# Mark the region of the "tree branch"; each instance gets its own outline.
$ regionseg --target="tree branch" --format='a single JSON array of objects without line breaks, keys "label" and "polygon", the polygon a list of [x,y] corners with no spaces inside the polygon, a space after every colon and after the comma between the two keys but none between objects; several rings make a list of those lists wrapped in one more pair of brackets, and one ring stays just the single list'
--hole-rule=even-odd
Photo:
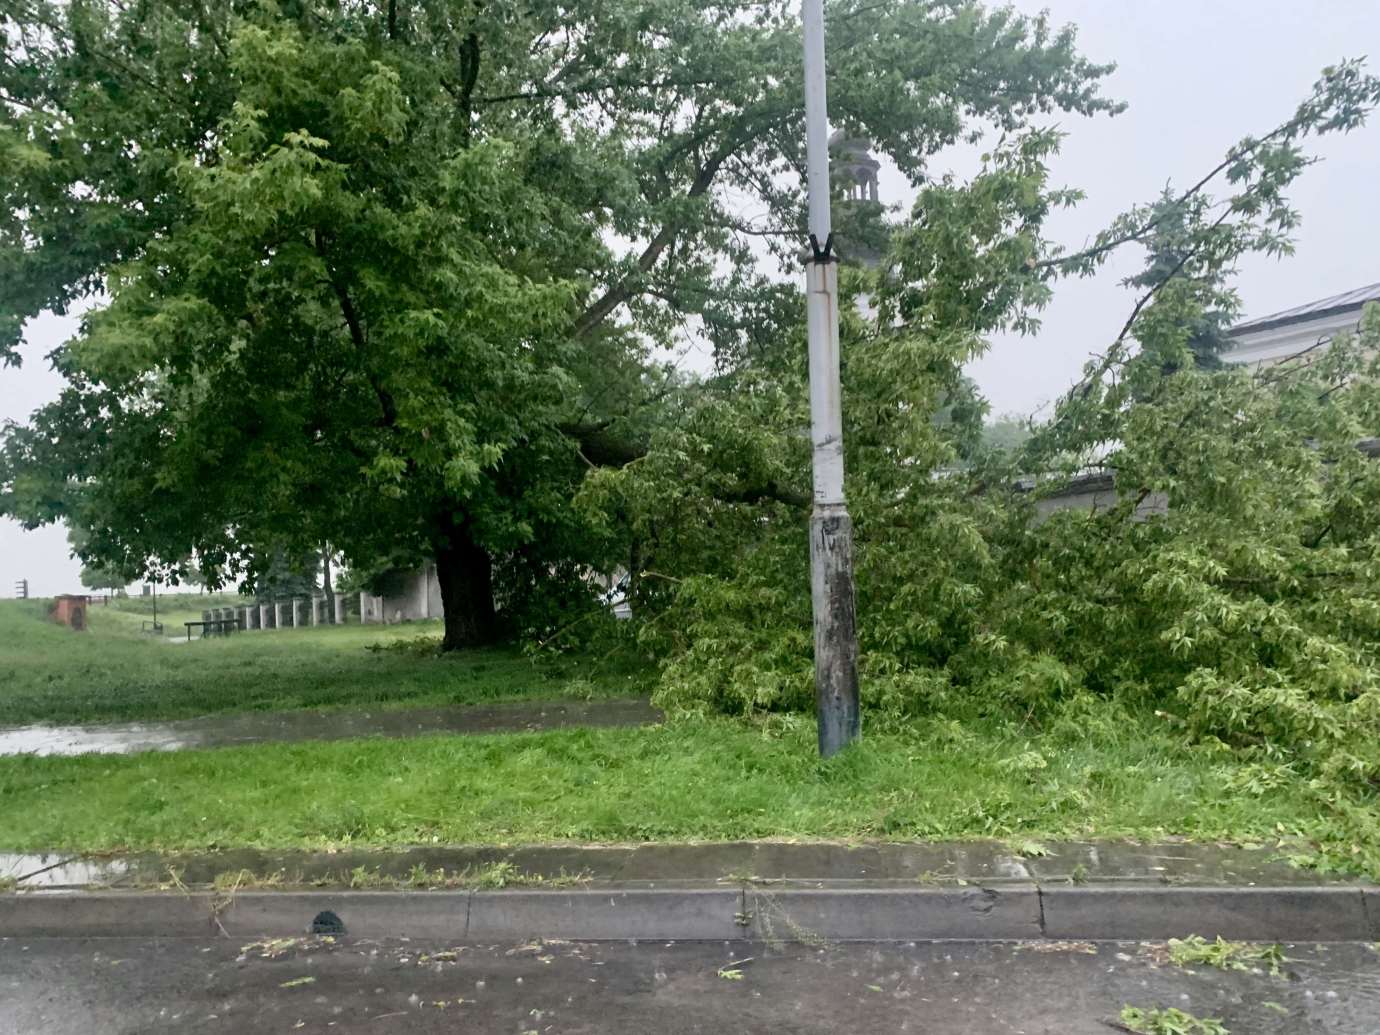
[{"label": "tree branch", "polygon": [[1300,112],[1245,148],[1232,148],[1214,168],[1175,198],[1172,204],[1141,226],[1115,238],[1070,255],[1041,261],[1035,264],[1036,269],[1060,267],[1103,255],[1127,243],[1140,240],[1150,233],[1176,209],[1203,189],[1220,174],[1234,164],[1258,150],[1267,143],[1281,136],[1287,136],[1304,122],[1304,114]]},{"label": "tree branch", "polygon": [[646,455],[647,449],[645,445],[608,432],[613,421],[590,422],[571,422],[558,425],[558,430],[576,441],[581,454],[586,462],[596,467],[622,467]]},{"label": "tree branch", "polygon": [[[624,467],[646,456],[649,448],[642,443],[622,438],[608,431],[613,421],[581,424],[569,423],[558,426],[561,432],[576,440],[581,457],[592,467]],[[813,500],[808,494],[791,489],[771,479],[761,483],[743,483],[714,491],[710,494],[719,502],[754,505],[773,501],[803,511],[811,506]]]},{"label": "tree branch", "polygon": [[[1064,400],[1070,402],[1077,398],[1085,398],[1110,368],[1114,366],[1121,354],[1121,349],[1124,345],[1142,311],[1159,293],[1169,283],[1181,272],[1188,262],[1200,256],[1207,237],[1199,246],[1186,251],[1169,272],[1138,299],[1118,335],[1104,355],[1095,370],[1088,374],[1065,395]],[[1235,209],[1229,206],[1209,227],[1209,232],[1220,227]],[[1064,420],[1061,415],[1051,427],[1056,426]]]},{"label": "tree branch", "polygon": [[[636,271],[612,286],[577,319],[573,332],[574,338],[584,337],[596,328],[621,305],[637,293],[636,280],[650,271],[667,249],[676,241],[680,228],[675,222],[669,222],[653,236],[636,260]],[[721,151],[702,167],[685,195],[687,199],[699,197],[708,191],[719,169],[729,155]]]},{"label": "tree branch", "polygon": [[375,374],[368,369],[367,354],[367,338],[360,318],[346,287],[339,279],[327,260],[325,244],[322,236],[318,230],[314,235],[315,248],[325,267],[328,280],[336,296],[341,312],[349,331],[351,339],[361,357],[365,374],[379,401],[382,412],[382,423],[386,428],[396,425],[397,415],[396,401]]},{"label": "tree branch", "polygon": [[461,121],[461,135],[463,146],[468,147],[471,141],[473,117],[473,94],[478,79],[480,64],[480,44],[476,32],[470,32],[465,38],[461,52],[461,77],[457,97]]},{"label": "tree branch", "polygon": [[758,504],[769,501],[781,503],[794,509],[806,510],[812,506],[812,498],[807,494],[781,486],[772,479],[759,485],[742,485],[716,492],[713,497],[720,501],[730,503]]},{"label": "tree branch", "polygon": [[489,105],[528,100],[564,99],[606,92],[615,89],[646,90],[656,91],[664,89],[715,85],[717,80],[693,78],[683,79],[669,78],[657,80],[616,79],[586,83],[559,89],[544,85],[527,90],[497,95],[485,95],[474,98],[474,102],[479,105]]}]

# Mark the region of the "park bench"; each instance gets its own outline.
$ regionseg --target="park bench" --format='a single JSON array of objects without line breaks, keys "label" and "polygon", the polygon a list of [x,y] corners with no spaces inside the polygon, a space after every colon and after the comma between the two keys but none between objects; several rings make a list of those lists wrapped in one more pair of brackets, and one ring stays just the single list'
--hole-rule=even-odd
[{"label": "park bench", "polygon": [[202,638],[211,635],[227,635],[239,628],[239,620],[234,618],[228,619],[218,619],[183,622],[186,628],[187,640],[190,641],[193,627],[199,627],[202,631]]}]

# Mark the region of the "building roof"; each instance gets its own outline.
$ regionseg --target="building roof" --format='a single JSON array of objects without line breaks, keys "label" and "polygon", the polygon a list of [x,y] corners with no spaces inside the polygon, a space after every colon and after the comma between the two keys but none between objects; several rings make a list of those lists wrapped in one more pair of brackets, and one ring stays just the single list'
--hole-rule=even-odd
[{"label": "building roof", "polygon": [[1236,324],[1230,330],[1230,335],[1259,331],[1305,321],[1324,316],[1360,308],[1369,301],[1380,301],[1380,282],[1275,313]]}]

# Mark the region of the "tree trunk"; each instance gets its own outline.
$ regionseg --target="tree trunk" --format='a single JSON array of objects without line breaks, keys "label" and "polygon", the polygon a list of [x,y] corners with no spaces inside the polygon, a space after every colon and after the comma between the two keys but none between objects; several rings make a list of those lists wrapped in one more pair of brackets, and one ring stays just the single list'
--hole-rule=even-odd
[{"label": "tree trunk", "polygon": [[443,652],[494,643],[498,636],[498,623],[494,606],[491,560],[486,550],[475,543],[468,526],[446,517],[434,544],[437,573],[443,603],[444,625]]}]

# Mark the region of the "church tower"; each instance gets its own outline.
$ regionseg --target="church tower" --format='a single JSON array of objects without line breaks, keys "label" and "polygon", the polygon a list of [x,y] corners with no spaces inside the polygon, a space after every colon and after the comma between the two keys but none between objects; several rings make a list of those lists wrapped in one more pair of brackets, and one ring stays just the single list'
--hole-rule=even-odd
[{"label": "church tower", "polygon": [[832,178],[841,188],[844,197],[835,207],[835,250],[841,262],[873,268],[879,264],[886,244],[886,236],[882,221],[883,207],[880,201],[878,175],[881,163],[871,154],[871,142],[863,137],[850,136],[842,129],[838,129],[829,138]]},{"label": "church tower", "polygon": [[865,138],[847,136],[844,130],[838,129],[830,136],[829,143],[832,159],[833,175],[844,187],[847,200],[879,203],[878,184],[878,173],[881,165],[870,153],[871,142]]}]

